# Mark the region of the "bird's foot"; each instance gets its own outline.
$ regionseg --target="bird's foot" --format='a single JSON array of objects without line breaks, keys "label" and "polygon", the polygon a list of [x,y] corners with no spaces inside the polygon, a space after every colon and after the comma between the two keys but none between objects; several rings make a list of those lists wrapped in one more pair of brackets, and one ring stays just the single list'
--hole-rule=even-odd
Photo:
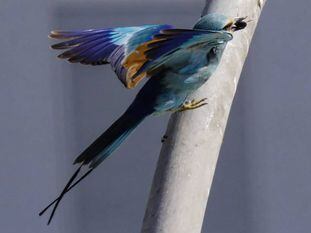
[{"label": "bird's foot", "polygon": [[196,109],[208,104],[207,101],[206,103],[207,98],[204,98],[200,100],[195,100],[195,99],[191,101],[187,101],[182,104],[178,110],[180,112],[188,110],[191,110]]}]

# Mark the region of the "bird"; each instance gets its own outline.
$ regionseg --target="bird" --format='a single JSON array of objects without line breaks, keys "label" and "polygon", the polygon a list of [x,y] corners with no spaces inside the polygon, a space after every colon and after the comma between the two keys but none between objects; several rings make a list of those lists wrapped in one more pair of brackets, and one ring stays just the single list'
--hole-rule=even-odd
[{"label": "bird", "polygon": [[[216,69],[228,42],[233,39],[233,32],[241,30],[247,26],[246,17],[237,17],[233,18],[217,13],[212,13],[201,17],[195,24],[192,29],[180,29],[167,24],[157,25],[150,25],[81,30],[63,31],[59,30],[51,31],[49,38],[63,40],[50,47],[56,50],[63,50],[58,58],[64,59],[72,63],[78,63],[95,66],[99,65],[110,64],[122,84],[129,89],[136,87],[142,80],[147,80],[126,111],[102,134],[74,160],[74,164],[79,164],[77,169],[67,183],[59,196],[38,214],[42,216],[50,207],[54,206],[49,218],[48,225],[52,220],[56,210],[65,194],[79,183],[86,177],[113,152],[146,117],[153,115],[160,115],[166,113],[180,112],[199,108],[207,104],[205,97],[199,100],[188,100],[189,96],[209,79]],[[81,177],[76,179],[84,166],[88,169]]]}]

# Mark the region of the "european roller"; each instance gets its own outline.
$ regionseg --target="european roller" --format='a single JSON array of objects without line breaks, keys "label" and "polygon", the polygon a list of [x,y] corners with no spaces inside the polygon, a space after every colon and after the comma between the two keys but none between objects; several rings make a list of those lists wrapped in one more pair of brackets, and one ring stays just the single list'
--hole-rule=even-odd
[{"label": "european roller", "polygon": [[[220,14],[214,13],[200,18],[192,29],[179,29],[169,25],[151,25],[68,31],[51,31],[50,38],[64,40],[51,46],[55,50],[64,50],[58,57],[73,63],[79,63],[87,65],[99,65],[110,64],[119,79],[126,88],[135,88],[143,79],[148,80],[138,93],[134,100],[122,116],[118,119],[100,136],[75,159],[74,164],[80,165],[58,197],[39,214],[41,215],[54,204],[48,223],[50,223],[63,196],[83,179],[111,154],[147,116],[196,109],[206,104],[206,99],[188,101],[187,97],[205,83],[212,75],[219,63],[226,45],[233,37],[233,33],[246,27],[245,18],[230,18]],[[76,181],[81,168],[88,165],[88,171]]]}]

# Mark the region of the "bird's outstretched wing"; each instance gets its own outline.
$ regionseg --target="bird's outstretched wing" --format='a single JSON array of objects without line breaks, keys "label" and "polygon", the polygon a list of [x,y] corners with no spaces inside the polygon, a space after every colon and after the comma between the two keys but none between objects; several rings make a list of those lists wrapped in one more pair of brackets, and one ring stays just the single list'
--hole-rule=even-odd
[{"label": "bird's outstretched wing", "polygon": [[164,29],[158,34],[152,37],[154,38],[140,45],[131,53],[125,58],[122,64],[126,69],[126,79],[128,83],[132,83],[132,86],[136,86],[144,77],[151,77],[157,72],[161,71],[161,67],[165,69],[165,65],[172,59],[179,59],[177,52],[183,50],[191,50],[195,52],[196,49],[204,49],[208,51],[217,46],[225,43],[232,39],[232,34],[224,31],[189,30],[185,29]]},{"label": "bird's outstretched wing", "polygon": [[164,29],[173,28],[169,25],[144,25],[146,26],[128,27],[121,27],[102,29],[76,30],[74,31],[52,31],[49,37],[55,39],[60,39],[65,41],[52,45],[51,48],[59,50],[67,50],[58,56],[59,58],[66,59],[70,62],[75,63],[79,63],[89,65],[101,65],[110,63],[115,72],[120,80],[126,87],[130,88],[126,79],[126,71],[122,64],[122,62],[126,56],[132,52],[138,46],[143,43],[152,39],[153,35],[157,34]]}]

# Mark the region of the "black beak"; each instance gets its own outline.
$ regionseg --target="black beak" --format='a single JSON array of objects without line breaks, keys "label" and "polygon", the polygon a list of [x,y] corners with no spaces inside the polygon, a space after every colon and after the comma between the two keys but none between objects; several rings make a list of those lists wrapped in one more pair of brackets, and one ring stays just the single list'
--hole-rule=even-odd
[{"label": "black beak", "polygon": [[232,25],[232,30],[235,31],[241,30],[245,28],[247,25],[247,24],[244,20],[248,17],[243,17],[239,18],[236,18],[233,27]]}]

